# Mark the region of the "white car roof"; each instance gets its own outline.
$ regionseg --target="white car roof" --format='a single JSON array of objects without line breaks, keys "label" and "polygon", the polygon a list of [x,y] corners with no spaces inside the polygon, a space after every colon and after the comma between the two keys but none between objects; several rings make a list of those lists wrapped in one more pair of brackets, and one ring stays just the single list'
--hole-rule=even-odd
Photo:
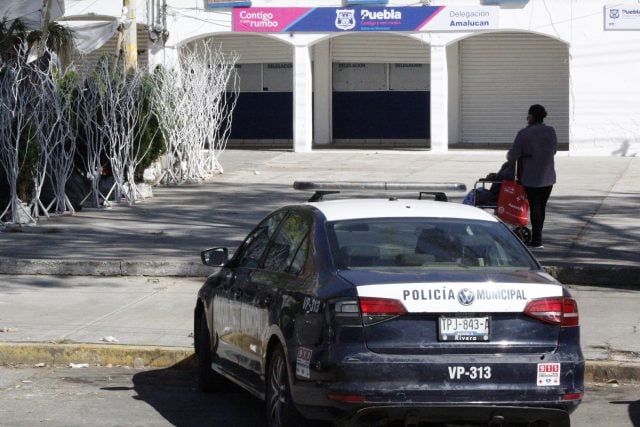
[{"label": "white car roof", "polygon": [[414,218],[418,217],[449,218],[491,221],[498,222],[495,217],[482,209],[462,204],[429,200],[405,199],[340,199],[328,201],[312,202],[308,204],[321,211],[329,221],[347,220],[365,218]]}]

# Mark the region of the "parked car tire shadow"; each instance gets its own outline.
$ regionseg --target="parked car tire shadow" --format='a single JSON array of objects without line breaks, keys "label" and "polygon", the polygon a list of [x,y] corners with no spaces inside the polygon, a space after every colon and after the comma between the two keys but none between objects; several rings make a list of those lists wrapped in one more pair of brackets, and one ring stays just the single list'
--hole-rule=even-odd
[{"label": "parked car tire shadow", "polygon": [[264,403],[239,387],[229,382],[229,388],[223,392],[211,393],[204,393],[198,390],[197,385],[195,363],[195,355],[173,366],[164,369],[146,370],[134,375],[133,380],[134,388],[138,395],[136,399],[144,401],[151,406],[170,423],[178,427],[199,426],[254,426],[258,427],[265,426]]}]

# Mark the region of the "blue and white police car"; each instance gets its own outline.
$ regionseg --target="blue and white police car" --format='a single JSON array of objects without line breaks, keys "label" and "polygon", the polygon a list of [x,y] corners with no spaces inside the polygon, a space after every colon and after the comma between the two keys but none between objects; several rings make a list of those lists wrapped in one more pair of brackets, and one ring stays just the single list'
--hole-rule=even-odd
[{"label": "blue and white police car", "polygon": [[221,268],[200,288],[194,313],[195,347],[199,363],[199,387],[204,390],[223,390],[229,379],[265,401],[268,426],[300,425],[306,417],[351,425],[502,425],[569,426],[571,412],[580,404],[584,391],[584,359],[581,351],[578,307],[567,288],[548,275],[515,234],[491,214],[475,207],[439,201],[390,198],[322,200],[322,195],[340,187],[326,184],[296,185],[300,188],[320,188],[316,201],[282,207],[269,215],[253,229],[231,258],[226,248],[213,248],[202,252],[203,263]]}]

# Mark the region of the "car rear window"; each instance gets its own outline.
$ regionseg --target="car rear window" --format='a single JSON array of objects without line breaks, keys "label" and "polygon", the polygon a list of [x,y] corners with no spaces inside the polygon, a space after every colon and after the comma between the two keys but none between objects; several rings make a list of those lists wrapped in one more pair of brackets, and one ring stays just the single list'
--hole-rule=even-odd
[{"label": "car rear window", "polygon": [[481,269],[492,268],[520,268],[533,269],[538,268],[537,264],[515,235],[500,222],[435,218],[376,218],[332,222],[328,226],[328,232],[333,244],[333,255],[338,268],[363,268],[378,267],[401,268],[476,268]]}]

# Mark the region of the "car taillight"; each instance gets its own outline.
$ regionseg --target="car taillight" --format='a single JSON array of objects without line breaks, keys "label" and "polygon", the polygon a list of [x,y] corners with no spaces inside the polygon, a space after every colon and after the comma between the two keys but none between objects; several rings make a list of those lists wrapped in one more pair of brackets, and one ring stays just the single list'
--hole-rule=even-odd
[{"label": "car taillight", "polygon": [[563,399],[566,400],[579,400],[583,398],[584,394],[582,393],[568,393],[564,395]]},{"label": "car taillight", "polygon": [[359,299],[360,311],[365,325],[369,325],[383,321],[398,316],[403,315],[407,313],[406,309],[400,300],[393,299],[370,297],[360,297]]},{"label": "car taillight", "polygon": [[364,395],[348,394],[337,394],[328,394],[327,397],[331,400],[340,402],[351,403],[361,403],[366,401],[366,397]]},{"label": "car taillight", "polygon": [[542,321],[547,323],[556,324],[563,326],[579,326],[579,317],[577,304],[575,300],[571,298],[555,297],[550,298],[543,298],[530,301],[525,308],[524,314],[528,316]]}]

